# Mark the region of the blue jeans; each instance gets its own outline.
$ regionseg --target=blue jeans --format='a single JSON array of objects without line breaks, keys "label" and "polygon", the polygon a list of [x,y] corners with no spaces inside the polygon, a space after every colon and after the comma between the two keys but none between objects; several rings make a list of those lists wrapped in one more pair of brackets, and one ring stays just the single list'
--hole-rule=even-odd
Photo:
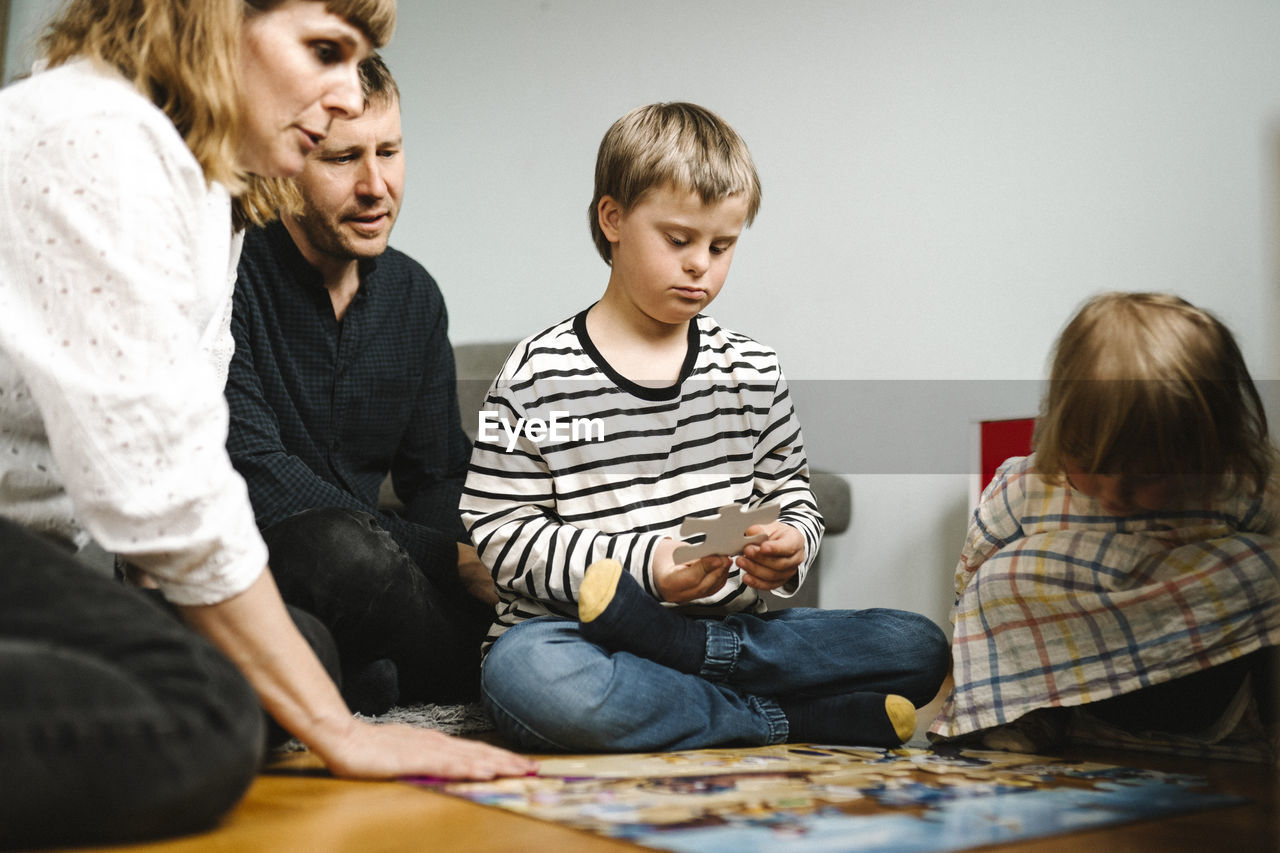
[{"label": "blue jeans", "polygon": [[257,772],[263,752],[264,717],[252,689],[228,658],[139,590],[124,586],[80,564],[69,553],[5,519],[0,521],[0,847],[133,841],[192,832],[212,826],[241,796]]},{"label": "blue jeans", "polygon": [[628,653],[611,653],[581,637],[577,621],[548,616],[533,619],[506,630],[488,653],[482,672],[482,698],[500,733],[523,749],[536,752],[651,751],[690,749],[724,745],[754,746],[787,742],[790,728],[776,698],[814,697],[861,691],[903,695],[919,708],[934,698],[949,668],[949,644],[943,632],[926,617],[904,611],[876,609],[854,611],[795,608],[756,615],[738,614],[707,620],[707,652],[700,674],[690,676]]}]

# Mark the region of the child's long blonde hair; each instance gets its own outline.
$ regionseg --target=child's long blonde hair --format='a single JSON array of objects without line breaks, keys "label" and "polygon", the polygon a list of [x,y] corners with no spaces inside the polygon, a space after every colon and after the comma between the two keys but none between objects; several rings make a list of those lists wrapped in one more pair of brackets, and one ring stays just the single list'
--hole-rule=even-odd
[{"label": "child's long blonde hair", "polygon": [[1266,486],[1275,458],[1262,402],[1231,332],[1212,314],[1169,294],[1112,292],[1090,299],[1067,325],[1055,346],[1048,386],[1033,435],[1037,469],[1046,480],[1060,483],[1069,462],[1091,473],[1127,476],[1172,476],[1184,497],[1207,497],[1229,489],[1260,493]]},{"label": "child's long blonde hair", "polygon": [[[253,179],[239,170],[236,157],[242,122],[237,105],[237,81],[241,23],[246,17],[270,11],[285,0],[68,0],[44,31],[39,51],[51,67],[82,57],[91,58],[115,68],[171,119],[209,180],[223,183],[237,198],[237,217],[240,223],[265,221],[275,213],[274,183]],[[395,0],[312,0],[361,29],[377,48],[389,39],[395,24]]]}]

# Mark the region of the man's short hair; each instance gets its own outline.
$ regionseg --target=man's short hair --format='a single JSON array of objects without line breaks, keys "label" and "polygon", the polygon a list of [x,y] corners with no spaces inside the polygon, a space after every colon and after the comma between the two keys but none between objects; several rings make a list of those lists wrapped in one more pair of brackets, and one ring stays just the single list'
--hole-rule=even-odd
[{"label": "man's short hair", "polygon": [[752,223],[761,202],[761,186],[746,144],[733,128],[712,112],[695,104],[675,102],[650,104],[630,111],[611,126],[600,143],[595,170],[595,190],[588,216],[596,248],[607,263],[611,263],[611,247],[599,224],[598,211],[601,198],[609,196],[627,212],[651,189],[666,185],[698,194],[705,204],[743,194],[748,202],[746,225]]},{"label": "man's short hair", "polygon": [[399,100],[400,94],[397,84],[389,69],[380,55],[372,52],[359,66],[359,76],[365,107],[376,106],[380,107],[389,106]]}]

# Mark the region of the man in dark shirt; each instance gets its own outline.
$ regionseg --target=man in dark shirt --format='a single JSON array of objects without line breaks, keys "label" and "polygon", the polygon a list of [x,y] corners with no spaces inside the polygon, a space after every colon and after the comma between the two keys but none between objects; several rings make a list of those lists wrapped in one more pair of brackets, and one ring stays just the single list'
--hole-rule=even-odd
[{"label": "man in dark shirt", "polygon": [[[478,696],[479,646],[491,619],[497,595],[461,524],[457,507],[471,449],[460,422],[445,305],[438,286],[422,266],[386,244],[401,203],[404,173],[398,88],[380,58],[373,57],[360,67],[367,108],[358,119],[336,120],[294,183],[301,197],[295,213],[247,234],[238,271],[232,325],[236,346],[226,390],[231,417],[228,445],[233,463],[244,478],[270,553],[271,568],[286,602],[316,615],[333,633],[342,661],[345,694],[354,709],[376,714],[397,701],[468,701]],[[402,511],[380,510],[380,488],[389,473]]]}]

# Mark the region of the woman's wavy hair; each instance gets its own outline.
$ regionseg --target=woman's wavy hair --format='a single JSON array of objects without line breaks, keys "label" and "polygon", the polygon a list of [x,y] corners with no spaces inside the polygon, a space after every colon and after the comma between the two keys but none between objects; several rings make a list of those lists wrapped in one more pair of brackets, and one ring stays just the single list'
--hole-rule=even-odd
[{"label": "woman's wavy hair", "polygon": [[1112,292],[1095,296],[1084,305],[1060,334],[1053,356],[1049,383],[1034,432],[1037,471],[1048,481],[1061,483],[1068,461],[1089,472],[1125,476],[1173,476],[1183,497],[1204,498],[1237,489],[1256,495],[1265,489],[1277,456],[1269,439],[1265,409],[1233,335],[1214,315],[1170,294]]},{"label": "woman's wavy hair", "polygon": [[[39,51],[51,67],[85,56],[115,68],[170,118],[209,180],[224,183],[236,198],[236,224],[267,221],[275,214],[278,186],[273,180],[253,179],[238,168],[236,158],[242,123],[237,104],[240,28],[246,17],[270,11],[286,0],[68,0],[42,34]],[[324,3],[326,9],[360,28],[376,47],[385,44],[395,27],[395,0],[305,0]]]}]

